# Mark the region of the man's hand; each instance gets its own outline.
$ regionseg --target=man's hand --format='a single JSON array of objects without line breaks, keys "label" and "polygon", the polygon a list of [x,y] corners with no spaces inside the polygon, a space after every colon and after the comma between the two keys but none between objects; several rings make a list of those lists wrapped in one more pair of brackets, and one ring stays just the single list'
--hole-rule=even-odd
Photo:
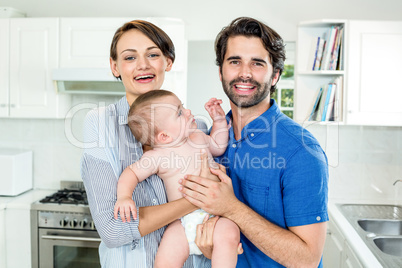
[{"label": "man's hand", "polygon": [[[216,216],[209,219],[209,215],[204,218],[202,224],[197,225],[196,235],[195,242],[198,247],[203,254],[206,258],[210,259],[212,258],[213,244],[213,235],[216,223],[218,221],[219,217],[220,216]],[[239,255],[243,253],[242,243],[239,243],[237,252]]]},{"label": "man's hand", "polygon": [[[182,185],[179,189],[183,194],[184,197],[193,204],[203,209],[208,213],[225,217],[230,214],[232,208],[238,201],[234,194],[231,179],[220,169],[209,168],[209,172],[205,170],[201,172],[200,176],[186,175],[183,180],[178,181]],[[220,181],[214,181],[204,177],[206,173],[211,173],[211,176],[218,176]],[[202,161],[207,161],[204,157]]]},{"label": "man's hand", "polygon": [[219,218],[219,216],[214,216],[216,217],[209,218],[208,214],[204,219],[202,223],[202,224],[197,225],[195,243],[206,258],[210,259],[212,258],[213,244],[213,234],[215,226],[216,223]]}]

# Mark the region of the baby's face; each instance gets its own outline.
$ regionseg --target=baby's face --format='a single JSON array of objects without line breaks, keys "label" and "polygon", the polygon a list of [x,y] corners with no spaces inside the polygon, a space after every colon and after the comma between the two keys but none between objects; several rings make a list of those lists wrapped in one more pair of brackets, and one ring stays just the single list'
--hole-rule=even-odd
[{"label": "baby's face", "polygon": [[188,137],[192,131],[197,128],[194,117],[191,113],[191,110],[184,108],[180,100],[175,96],[166,96],[159,99],[157,103],[157,107],[155,115],[155,120],[157,120],[158,129],[165,132],[173,139],[172,143],[177,143]]}]

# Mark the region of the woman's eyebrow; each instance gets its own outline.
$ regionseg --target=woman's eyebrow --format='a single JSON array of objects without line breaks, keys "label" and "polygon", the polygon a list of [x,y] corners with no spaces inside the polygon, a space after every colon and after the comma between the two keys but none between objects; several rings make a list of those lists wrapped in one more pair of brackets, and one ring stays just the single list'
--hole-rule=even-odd
[{"label": "woman's eyebrow", "polygon": [[[120,54],[124,53],[125,52],[137,52],[137,50],[135,49],[130,48],[123,50]],[[156,46],[151,46],[153,47],[148,47],[146,50],[148,51],[154,49],[160,49]]]}]

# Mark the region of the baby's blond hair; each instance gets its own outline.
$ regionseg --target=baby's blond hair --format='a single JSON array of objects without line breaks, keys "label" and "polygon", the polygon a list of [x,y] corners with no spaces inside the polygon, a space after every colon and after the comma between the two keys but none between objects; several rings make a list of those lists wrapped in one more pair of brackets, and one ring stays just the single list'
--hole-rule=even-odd
[{"label": "baby's blond hair", "polygon": [[155,140],[155,136],[159,131],[157,123],[152,116],[152,112],[155,112],[152,108],[152,104],[158,99],[169,96],[176,96],[173,92],[161,89],[159,90],[152,90],[139,96],[133,103],[130,108],[128,116],[128,124],[131,131],[136,139],[143,144],[149,145],[153,147]]}]

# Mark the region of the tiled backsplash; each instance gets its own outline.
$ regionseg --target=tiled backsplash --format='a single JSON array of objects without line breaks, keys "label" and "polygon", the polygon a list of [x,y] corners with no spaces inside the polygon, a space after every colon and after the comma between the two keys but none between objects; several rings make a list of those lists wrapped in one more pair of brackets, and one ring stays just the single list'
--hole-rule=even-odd
[{"label": "tiled backsplash", "polygon": [[73,96],[73,107],[79,107],[69,119],[16,119],[0,118],[0,147],[11,148],[19,148],[33,151],[33,161],[34,171],[33,173],[35,189],[56,189],[60,188],[60,180],[74,180],[81,181],[80,170],[80,160],[82,152],[81,148],[73,145],[82,140],[82,127],[85,115],[90,110],[84,107],[103,106],[115,102],[121,97],[112,97],[84,95]]},{"label": "tiled backsplash", "polygon": [[[342,126],[311,125],[306,128],[315,135],[328,155],[330,166],[330,198],[338,200],[346,199],[351,200],[386,200],[393,203],[397,189],[402,194],[402,182],[393,186],[393,182],[397,179],[402,179],[402,127]],[[65,120],[41,119],[14,119],[0,118],[0,147],[29,149],[33,151],[34,161],[34,188],[41,189],[52,189],[59,188],[60,180],[81,180],[79,168],[82,150],[72,144],[72,140],[82,141],[82,122],[88,109],[79,109],[72,118]],[[73,96],[73,104],[89,103],[91,105],[102,105],[114,102],[120,97]],[[65,133],[71,133],[70,137]],[[402,203],[401,197],[398,201]]]},{"label": "tiled backsplash", "polygon": [[[402,179],[402,127],[349,126],[341,126],[333,125],[329,126],[321,125],[315,125],[306,127],[318,138],[328,156],[330,165],[330,172],[329,195],[331,199],[342,200],[366,200],[396,202],[402,204],[402,196],[397,197],[398,190],[402,194],[402,183],[393,186],[394,181],[398,179]],[[337,139],[327,139],[327,137],[337,137]]]}]

